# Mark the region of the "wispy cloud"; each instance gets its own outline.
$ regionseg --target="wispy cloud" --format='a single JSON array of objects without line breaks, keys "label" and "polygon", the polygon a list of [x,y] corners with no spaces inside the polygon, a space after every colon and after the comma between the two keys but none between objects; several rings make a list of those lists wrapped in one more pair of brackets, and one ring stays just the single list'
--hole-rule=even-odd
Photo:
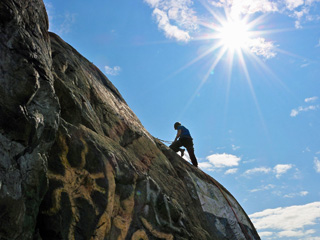
[{"label": "wispy cloud", "polygon": [[271,184],[267,184],[269,185],[259,187],[259,188],[254,189],[250,190],[251,193],[261,191],[269,190],[275,188],[275,185]]},{"label": "wispy cloud", "polygon": [[[299,113],[304,112],[316,110],[320,108],[320,105],[312,105],[308,106],[304,106],[306,107],[300,106],[298,108],[294,109],[291,110],[290,116],[292,117],[296,117]],[[317,95],[309,98],[305,98],[304,102],[308,103],[312,103],[317,101],[318,99]]]},{"label": "wispy cloud", "polygon": [[306,103],[310,102],[314,102],[319,98],[316,96],[308,98],[307,98],[304,100]]},{"label": "wispy cloud", "polygon": [[239,147],[241,146],[237,146],[233,144],[232,144],[232,150],[235,151],[241,148]]},{"label": "wispy cloud", "polygon": [[257,160],[255,159],[251,159],[249,160],[243,161],[244,164],[251,163],[255,162]]},{"label": "wispy cloud", "polygon": [[304,68],[310,65],[310,63],[305,63],[303,64],[299,67]]},{"label": "wispy cloud", "polygon": [[314,21],[318,21],[319,17],[317,11],[313,10],[316,9],[314,5],[317,2],[319,2],[319,0],[305,0],[307,1],[299,0],[286,0],[286,4],[283,12],[288,14],[288,16],[294,18],[295,20],[294,24],[297,29],[303,28],[303,24],[306,22]]},{"label": "wispy cloud", "polygon": [[49,20],[49,30],[58,34],[61,35],[68,33],[71,31],[72,27],[76,20],[76,14],[68,12],[62,13],[56,13],[53,4],[49,1],[44,1]]},{"label": "wispy cloud", "polygon": [[230,167],[238,166],[240,161],[241,161],[241,158],[231,154],[224,153],[222,154],[215,154],[211,155],[206,158],[215,168],[219,168]]},{"label": "wispy cloud", "polygon": [[319,172],[320,174],[320,160],[316,157],[314,157],[314,168],[318,174]]},{"label": "wispy cloud", "polygon": [[264,173],[266,174],[271,172],[272,170],[271,168],[263,167],[259,167],[251,169],[245,171],[244,175],[250,175],[258,173]]},{"label": "wispy cloud", "polygon": [[299,237],[301,239],[315,239],[313,235],[316,234],[316,229],[320,229],[320,202],[315,202],[304,205],[277,208],[273,209],[269,209],[249,215],[250,218],[254,224],[261,236],[263,236],[267,239],[279,239],[283,237],[291,238],[295,237]]},{"label": "wispy cloud", "polygon": [[172,38],[178,41],[188,42],[191,38],[190,33],[198,28],[197,21],[197,16],[192,8],[193,2],[192,0],[181,0],[177,1],[171,0],[144,0],[153,10],[153,14],[158,24],[159,29],[163,30],[167,38]]},{"label": "wispy cloud", "polygon": [[112,67],[108,66],[103,67],[105,68],[105,71],[107,75],[111,75],[114,76],[119,75],[120,71],[121,71],[121,67],[117,66]]},{"label": "wispy cloud", "polygon": [[61,17],[63,18],[63,22],[59,25],[59,29],[57,30],[58,34],[62,34],[69,33],[71,30],[72,26],[76,20],[76,14],[71,13],[67,12]]},{"label": "wispy cloud", "polygon": [[275,168],[265,167],[259,167],[251,169],[245,171],[243,175],[246,176],[255,175],[253,174],[261,173],[265,174],[274,173],[277,179],[278,178],[279,178],[284,174],[290,169],[294,166],[291,164],[279,164],[274,167]]},{"label": "wispy cloud", "polygon": [[225,173],[225,175],[229,175],[237,173],[238,169],[239,168],[230,168],[232,169],[228,169]]},{"label": "wispy cloud", "polygon": [[291,117],[295,117],[302,112],[314,111],[315,110],[319,109],[320,106],[318,105],[310,105],[312,106],[303,107],[301,106],[296,109],[292,109],[290,115]]},{"label": "wispy cloud", "polygon": [[302,191],[298,193],[292,193],[284,195],[285,198],[290,198],[299,197],[300,195],[300,197],[308,195],[310,193],[307,191]]}]

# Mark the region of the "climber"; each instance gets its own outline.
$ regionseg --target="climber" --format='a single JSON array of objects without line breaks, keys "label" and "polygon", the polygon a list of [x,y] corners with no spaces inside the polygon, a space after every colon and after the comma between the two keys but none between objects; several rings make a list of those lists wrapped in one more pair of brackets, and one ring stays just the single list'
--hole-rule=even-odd
[{"label": "climber", "polygon": [[179,148],[182,146],[184,146],[187,150],[189,154],[192,163],[196,168],[198,165],[198,163],[194,153],[193,140],[188,129],[183,126],[182,126],[180,122],[176,122],[174,125],[174,129],[178,131],[175,139],[171,145],[169,146],[173,151],[178,152],[180,151],[182,157],[184,154],[185,149]]}]

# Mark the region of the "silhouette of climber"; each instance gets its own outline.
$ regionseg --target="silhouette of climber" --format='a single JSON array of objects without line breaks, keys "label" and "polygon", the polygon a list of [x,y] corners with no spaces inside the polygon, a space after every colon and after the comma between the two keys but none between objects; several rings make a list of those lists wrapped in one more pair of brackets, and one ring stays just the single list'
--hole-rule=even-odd
[{"label": "silhouette of climber", "polygon": [[178,152],[180,151],[182,157],[184,154],[185,149],[179,148],[182,146],[184,146],[187,150],[191,160],[192,164],[196,167],[198,166],[198,163],[194,153],[193,140],[188,129],[183,126],[182,126],[180,122],[176,122],[174,125],[174,129],[178,131],[175,139],[171,145],[169,146],[173,151]]}]

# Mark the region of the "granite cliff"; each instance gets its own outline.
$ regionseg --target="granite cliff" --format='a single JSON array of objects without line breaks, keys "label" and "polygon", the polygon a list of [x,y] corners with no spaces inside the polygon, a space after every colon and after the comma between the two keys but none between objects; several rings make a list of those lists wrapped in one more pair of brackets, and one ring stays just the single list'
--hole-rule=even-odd
[{"label": "granite cliff", "polygon": [[117,90],[101,71],[55,34],[48,32],[48,18],[42,0],[1,0],[0,5],[0,203],[0,240],[31,239],[55,240],[62,239],[118,239],[137,240],[168,239],[221,240],[260,239],[251,221],[234,197],[218,182],[184,160],[148,133]]}]

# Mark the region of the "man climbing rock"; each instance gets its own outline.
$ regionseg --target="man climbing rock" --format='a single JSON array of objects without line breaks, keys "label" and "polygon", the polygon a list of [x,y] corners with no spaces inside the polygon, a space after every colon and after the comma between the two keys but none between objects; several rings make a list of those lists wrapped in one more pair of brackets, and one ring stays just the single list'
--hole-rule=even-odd
[{"label": "man climbing rock", "polygon": [[196,167],[198,166],[198,163],[194,153],[193,140],[190,133],[188,129],[183,126],[182,126],[180,122],[176,122],[174,125],[174,129],[177,130],[177,134],[175,139],[171,145],[169,146],[173,151],[178,152],[180,151],[181,152],[181,156],[183,156],[185,150],[179,147],[184,146],[187,150],[193,165]]}]

